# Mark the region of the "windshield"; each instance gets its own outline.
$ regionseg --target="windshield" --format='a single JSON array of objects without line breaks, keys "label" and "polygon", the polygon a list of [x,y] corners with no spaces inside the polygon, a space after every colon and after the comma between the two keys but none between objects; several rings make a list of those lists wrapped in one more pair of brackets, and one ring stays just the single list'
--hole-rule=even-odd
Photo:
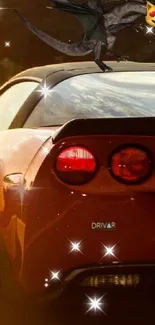
[{"label": "windshield", "polygon": [[25,127],[33,127],[51,125],[60,125],[72,119],[79,118],[101,118],[136,117],[155,116],[155,72],[128,72],[98,73],[81,75],[70,78],[60,83],[50,90],[47,97],[42,97],[42,98],[26,122]]}]

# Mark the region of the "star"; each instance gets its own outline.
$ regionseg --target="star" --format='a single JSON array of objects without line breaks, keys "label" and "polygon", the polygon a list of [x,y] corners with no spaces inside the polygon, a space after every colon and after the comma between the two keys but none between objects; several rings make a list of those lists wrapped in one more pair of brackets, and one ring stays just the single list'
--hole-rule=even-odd
[{"label": "star", "polygon": [[101,302],[102,298],[106,295],[104,295],[99,298],[95,298],[97,297],[92,298],[86,295],[89,300],[89,302],[87,304],[90,306],[86,313],[87,313],[92,310],[94,310],[96,312],[98,310],[100,311],[106,315],[102,308],[101,307],[103,304],[103,302]]},{"label": "star", "polygon": [[60,271],[54,272],[50,270],[50,281],[55,280],[60,280],[59,275]]},{"label": "star", "polygon": [[109,256],[113,256],[113,257],[117,258],[114,253],[115,246],[118,244],[116,244],[113,246],[109,246],[109,247],[104,245],[105,244],[101,244],[104,246],[105,250],[105,253],[103,257],[101,258],[103,258],[109,255]]},{"label": "star", "polygon": [[82,240],[78,242],[74,242],[70,241],[71,247],[71,249],[69,253],[74,252],[72,251],[77,251],[81,253],[82,253],[81,250],[81,244]]},{"label": "star", "polygon": [[50,148],[46,146],[43,146],[41,152],[42,157],[43,156],[47,156],[49,154],[50,150]]},{"label": "star", "polygon": [[43,152],[43,153],[48,154],[49,150],[48,148],[44,147],[42,148]]},{"label": "star", "polygon": [[60,275],[59,277],[60,271],[54,271],[48,270],[50,271],[49,278],[45,278],[45,280],[44,287],[48,287],[50,282],[54,280],[60,280]]},{"label": "star", "polygon": [[47,86],[46,81],[43,86],[40,86],[40,90],[36,90],[36,91],[41,93],[42,97],[43,95],[45,99],[49,96],[50,96],[51,91],[52,93],[52,89],[49,89],[51,88]]},{"label": "star", "polygon": [[153,27],[150,27],[146,26],[146,30],[147,28],[146,34],[150,33],[148,34],[154,34],[153,31]]},{"label": "star", "polygon": [[11,42],[9,41],[5,41],[5,47],[10,47],[11,46]]}]

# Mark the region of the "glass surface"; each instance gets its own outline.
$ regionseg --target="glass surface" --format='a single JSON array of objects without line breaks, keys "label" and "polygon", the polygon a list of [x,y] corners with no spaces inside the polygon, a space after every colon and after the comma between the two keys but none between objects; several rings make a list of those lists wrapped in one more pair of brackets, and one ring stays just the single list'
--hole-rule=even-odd
[{"label": "glass surface", "polygon": [[75,118],[101,118],[134,117],[155,116],[155,72],[115,72],[111,73],[98,73],[81,75],[70,78],[60,83],[50,90],[40,101],[26,122],[25,127],[36,127],[41,126],[63,124],[68,121]]}]

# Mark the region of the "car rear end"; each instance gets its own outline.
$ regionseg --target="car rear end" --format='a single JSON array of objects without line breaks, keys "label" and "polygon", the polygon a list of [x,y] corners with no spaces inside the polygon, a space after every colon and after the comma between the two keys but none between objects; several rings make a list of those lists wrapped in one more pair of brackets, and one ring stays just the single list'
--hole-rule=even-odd
[{"label": "car rear end", "polygon": [[[66,319],[74,319],[74,323],[84,322],[83,316],[86,312],[86,321],[96,309],[98,320],[102,315],[106,322],[114,321],[116,314],[117,319],[128,325],[132,320],[141,322],[152,316],[154,302],[155,260],[155,174],[154,169],[155,149],[154,145],[155,137],[155,118],[127,119],[101,119],[73,120],[57,131],[49,145],[42,148],[46,153],[45,160],[39,151],[36,155],[25,176],[25,196],[22,214],[22,220],[26,226],[22,262],[20,273],[20,283],[26,292],[39,295],[48,303],[54,302],[54,309],[55,317]],[[99,307],[92,307],[94,299],[99,299]],[[78,307],[78,313],[76,322],[74,318]],[[130,316],[126,317],[129,311]],[[62,311],[60,316],[60,307]]]},{"label": "car rear end", "polygon": [[[130,265],[153,262],[155,258],[155,223],[154,216],[155,212],[154,197],[155,186],[154,163],[155,154],[154,143],[154,120],[144,119],[128,119],[128,125],[123,135],[120,128],[126,122],[121,119],[115,119],[115,128],[109,128],[109,132],[106,132],[106,124],[112,120],[96,119],[79,120],[70,122],[56,135],[45,159],[40,163],[40,153],[35,157],[25,176],[25,197],[23,205],[22,220],[25,225],[24,245],[20,275],[20,284],[29,292],[41,292],[50,288],[57,283],[62,287],[66,277],[73,270],[94,267],[98,268],[105,265],[118,266],[126,263]],[[81,134],[77,136],[72,135],[75,124]],[[83,136],[82,132],[84,128],[88,130]],[[37,170],[35,177],[32,170]],[[142,131],[144,125],[146,130]]]}]

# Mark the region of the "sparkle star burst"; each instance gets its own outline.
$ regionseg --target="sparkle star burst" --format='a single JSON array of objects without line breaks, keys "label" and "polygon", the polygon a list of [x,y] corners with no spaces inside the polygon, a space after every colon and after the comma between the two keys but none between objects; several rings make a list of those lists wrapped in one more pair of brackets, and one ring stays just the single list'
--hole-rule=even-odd
[{"label": "sparkle star burst", "polygon": [[45,155],[49,153],[49,148],[48,148],[44,146],[42,148],[42,154]]},{"label": "sparkle star burst", "polygon": [[117,244],[116,244],[112,246],[106,246],[103,244],[102,244],[105,250],[105,253],[103,257],[101,258],[103,258],[107,256],[112,256],[116,258],[117,259],[116,255],[114,254],[114,250]]},{"label": "sparkle star burst", "polygon": [[50,282],[53,281],[57,280],[61,281],[60,278],[60,274],[59,276],[60,272],[61,271],[55,271],[49,270],[49,277],[47,278],[45,278],[44,287],[47,287],[45,288],[49,287]]},{"label": "sparkle star burst", "polygon": [[71,249],[69,253],[73,252],[74,251],[82,253],[81,248],[81,244],[82,240],[78,242],[74,242],[70,241],[70,245],[71,243],[70,247]]},{"label": "sparkle star burst", "polygon": [[146,26],[146,34],[154,34],[153,31],[153,27]]},{"label": "sparkle star burst", "polygon": [[60,271],[54,272],[50,270],[50,277],[49,281],[58,280],[60,280]]},{"label": "sparkle star burst", "polygon": [[11,46],[11,42],[9,41],[5,41],[5,47],[10,47]]},{"label": "sparkle star burst", "polygon": [[103,306],[103,302],[101,301],[105,295],[104,295],[99,298],[95,298],[97,297],[92,298],[86,295],[89,301],[87,304],[88,306],[89,304],[89,307],[87,311],[85,312],[87,313],[91,311],[92,310],[96,311],[95,312],[99,310],[100,311],[106,315],[106,314],[101,307]]},{"label": "sparkle star burst", "polygon": [[52,93],[52,89],[49,89],[51,88],[47,86],[46,81],[43,86],[41,86],[39,90],[35,90],[38,92],[40,92],[41,96],[44,96],[45,101],[49,95],[50,96],[51,91]]}]

